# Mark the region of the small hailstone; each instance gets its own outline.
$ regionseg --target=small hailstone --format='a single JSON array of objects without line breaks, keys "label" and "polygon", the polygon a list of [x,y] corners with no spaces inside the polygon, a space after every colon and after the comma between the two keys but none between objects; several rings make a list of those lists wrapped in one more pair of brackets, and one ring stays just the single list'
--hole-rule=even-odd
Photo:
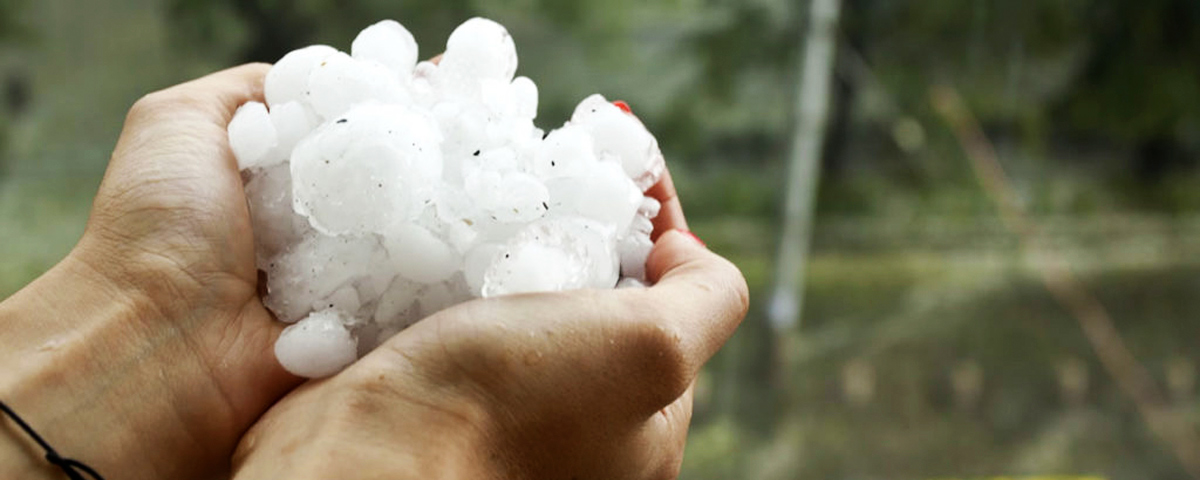
[{"label": "small hailstone", "polygon": [[462,258],[454,248],[425,228],[411,224],[402,224],[389,231],[384,241],[390,257],[392,267],[403,277],[418,283],[429,284],[445,281],[461,268]]},{"label": "small hailstone", "polygon": [[617,232],[624,231],[631,223],[643,197],[642,193],[629,177],[623,174],[620,166],[612,162],[598,162],[586,168],[587,176],[574,176],[559,178],[547,182],[551,197],[550,210],[557,215],[575,215],[601,222]]},{"label": "small hailstone", "polygon": [[374,61],[380,63],[394,72],[398,79],[407,79],[412,73],[417,63],[418,57],[418,46],[412,34],[399,23],[393,20],[384,20],[368,27],[360,32],[353,42],[351,48],[352,56],[357,59]]},{"label": "small hailstone", "polygon": [[325,377],[336,373],[357,359],[357,344],[346,327],[347,318],[337,310],[329,309],[313,313],[299,322],[286,328],[281,334],[275,345],[275,354],[281,365],[290,372],[297,375],[312,378]]},{"label": "small hailstone", "polygon": [[299,240],[309,228],[307,219],[295,213],[292,205],[291,176],[288,164],[272,166],[258,173],[252,173],[244,188],[251,215],[257,253],[260,263],[270,257],[282,251]]},{"label": "small hailstone", "polygon": [[622,276],[644,281],[646,277],[646,262],[653,247],[653,243],[648,234],[635,233],[622,238],[618,243],[618,254],[620,258],[620,271]]},{"label": "small hailstone", "polygon": [[484,297],[520,293],[556,291],[584,288],[612,288],[618,279],[610,232],[600,224],[585,220],[573,218],[542,221],[532,224],[514,236],[506,247],[485,273],[482,293]]},{"label": "small hailstone", "polygon": [[594,137],[598,156],[606,154],[616,157],[626,172],[644,192],[656,183],[665,170],[665,164],[656,139],[645,128],[637,118],[606,100],[603,96],[594,95],[584,100],[576,109],[569,124],[582,126],[588,129]]},{"label": "small hailstone", "polygon": [[230,123],[228,128],[230,146],[238,160],[240,169],[269,166],[278,163],[281,159],[270,156],[271,151],[277,147],[279,142],[275,126],[265,105],[258,102],[250,102],[239,107]]},{"label": "small hailstone", "polygon": [[329,376],[420,319],[472,299],[509,294],[589,288],[605,289],[643,287],[653,221],[662,205],[642,193],[662,175],[662,157],[655,139],[626,107],[618,108],[597,94],[582,101],[569,123],[547,134],[537,126],[538,88],[531,78],[514,77],[518,61],[513,39],[499,23],[477,18],[465,22],[450,35],[441,64],[417,61],[418,45],[401,24],[386,20],[367,27],[352,42],[349,54],[321,44],[287,53],[265,76],[265,104],[251,102],[240,108],[228,127],[229,140],[241,170],[253,228],[257,264],[267,277],[265,305],[280,320],[291,324],[276,342],[276,357],[291,373],[311,377]]},{"label": "small hailstone", "polygon": [[518,63],[515,45],[511,36],[503,26],[493,21],[481,18],[473,18],[456,28],[451,34],[447,42],[445,53],[438,69],[446,75],[461,78],[498,79],[507,82],[513,79]]},{"label": "small hailstone", "polygon": [[355,105],[370,101],[390,103],[406,103],[408,93],[386,67],[373,61],[358,60],[343,53],[337,52],[324,58],[311,72],[305,96],[317,114],[326,120],[331,120],[341,115]]},{"label": "small hailstone", "polygon": [[274,106],[270,110],[270,118],[278,137],[278,150],[280,162],[286,161],[291,155],[293,149],[316,125],[312,113],[301,103],[297,101],[293,101]]},{"label": "small hailstone", "polygon": [[359,279],[370,276],[374,268],[386,261],[386,255],[376,239],[371,237],[333,237],[311,232],[304,239],[287,250],[267,260],[266,265],[268,295],[264,299],[264,304],[283,322],[295,322],[311,312],[314,301],[330,296],[339,289]]},{"label": "small hailstone", "polygon": [[656,199],[652,197],[643,197],[641,205],[639,206],[638,213],[643,216],[649,219],[653,219],[657,217],[661,209],[661,203]]},{"label": "small hailstone", "polygon": [[268,105],[274,107],[288,102],[304,100],[312,70],[327,57],[338,52],[334,48],[323,45],[314,45],[293,51],[287,54],[274,65],[267,74],[264,81],[264,92]]},{"label": "small hailstone", "polygon": [[381,297],[373,316],[374,322],[380,324],[408,326],[410,319],[405,317],[405,313],[413,307],[417,300],[422,285],[396,276]]},{"label": "small hailstone", "polygon": [[539,94],[538,87],[530,78],[521,76],[514,79],[511,85],[511,89],[516,103],[516,115],[522,118],[527,118],[531,120],[536,119],[539,102]]},{"label": "small hailstone", "polygon": [[534,155],[531,170],[541,178],[548,180],[558,178],[582,178],[587,176],[591,167],[598,161],[595,152],[594,140],[589,132],[582,127],[574,126],[567,126],[560,129],[552,131],[541,143]]}]

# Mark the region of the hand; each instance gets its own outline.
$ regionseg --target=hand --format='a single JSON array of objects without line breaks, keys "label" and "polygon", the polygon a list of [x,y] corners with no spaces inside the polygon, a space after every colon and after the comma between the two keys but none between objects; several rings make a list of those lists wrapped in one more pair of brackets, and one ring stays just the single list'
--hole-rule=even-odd
[{"label": "hand", "polygon": [[235,479],[495,478],[500,479],[661,479],[677,477],[691,414],[693,381],[702,365],[726,341],[745,314],[748,303],[746,284],[738,269],[684,233],[683,217],[668,176],[653,192],[665,205],[655,229],[660,234],[647,269],[656,284],[652,288],[525,295],[479,300],[453,307],[417,323],[337,376],[308,383],[276,404],[243,439],[235,459]]},{"label": "hand", "polygon": [[[278,398],[300,382],[277,366],[271,346],[280,328],[259,302],[250,219],[237,166],[228,146],[225,129],[235,109],[246,101],[262,99],[262,80],[269,66],[258,64],[232,69],[146,96],[132,107],[96,199],[86,231],[75,249],[59,265],[0,305],[0,397],[31,423],[61,454],[82,460],[112,478],[206,478],[228,469],[228,460],[243,432]],[[0,421],[0,478],[56,478],[29,441],[10,424]]]}]

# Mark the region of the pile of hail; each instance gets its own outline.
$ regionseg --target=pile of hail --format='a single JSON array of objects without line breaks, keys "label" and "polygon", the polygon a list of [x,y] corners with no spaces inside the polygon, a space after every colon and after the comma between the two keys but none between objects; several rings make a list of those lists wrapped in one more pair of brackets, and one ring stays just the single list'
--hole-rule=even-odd
[{"label": "pile of hail", "polygon": [[442,309],[475,298],[518,293],[643,286],[657,201],[643,195],[664,173],[663,158],[656,140],[624,104],[595,95],[585,99],[564,126],[547,134],[534,126],[539,93],[533,80],[514,76],[518,58],[511,35],[497,22],[475,18],[453,30],[440,62],[418,62],[418,47],[411,33],[396,21],[382,21],[363,30],[353,41],[350,54],[319,44],[290,52],[271,68],[265,80],[265,102],[242,105],[228,126],[229,141],[242,173],[252,219],[258,266],[268,277],[264,303],[281,321],[291,323],[275,344],[275,354],[285,369],[305,377],[332,375],[407,326]]}]

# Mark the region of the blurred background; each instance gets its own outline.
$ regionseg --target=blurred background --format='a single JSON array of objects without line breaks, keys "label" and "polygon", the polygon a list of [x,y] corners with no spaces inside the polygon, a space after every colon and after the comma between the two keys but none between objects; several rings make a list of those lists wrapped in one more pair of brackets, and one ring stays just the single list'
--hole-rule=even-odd
[{"label": "blurred background", "polygon": [[291,49],[318,42],[346,49],[357,30],[382,18],[397,18],[415,33],[426,57],[437,54],[453,26],[474,15],[490,16],[510,28],[521,54],[520,73],[537,80],[542,92],[540,127],[559,126],[578,100],[596,91],[627,100],[660,139],[696,233],[740,266],[752,286],[753,307],[741,330],[702,375],[683,479],[932,479],[1057,475],[1126,479],[1193,479],[1200,461],[1197,368],[1200,363],[1200,3],[1195,0],[810,0],[56,0],[0,0],[0,298],[9,295],[63,257],[77,239],[127,108],[141,95],[242,61],[273,61]]}]

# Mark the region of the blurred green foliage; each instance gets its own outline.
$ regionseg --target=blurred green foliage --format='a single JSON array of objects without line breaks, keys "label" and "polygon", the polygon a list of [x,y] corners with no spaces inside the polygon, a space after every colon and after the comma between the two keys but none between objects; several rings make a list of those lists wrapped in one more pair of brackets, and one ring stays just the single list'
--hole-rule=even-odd
[{"label": "blurred green foliage", "polygon": [[945,84],[958,90],[990,136],[1023,204],[1045,224],[1045,246],[1068,263],[1100,297],[1133,350],[1171,397],[1171,418],[1183,425],[1200,425],[1196,378],[1200,333],[1200,160],[1200,3],[1193,0],[925,0],[844,0],[831,123],[825,155],[803,330],[778,336],[762,322],[763,293],[768,291],[808,2],[796,0],[360,0],[0,0],[0,245],[0,296],[15,291],[67,252],[82,230],[90,201],[128,106],[141,94],[243,61],[273,61],[291,49],[318,42],[346,49],[357,30],[383,18],[398,18],[416,34],[426,57],[435,55],[453,27],[474,14],[494,18],[511,29],[521,54],[520,73],[537,80],[542,96],[539,125],[550,128],[566,118],[577,101],[596,91],[627,100],[661,140],[695,232],[744,271],[755,299],[749,319],[701,377],[684,479],[924,479],[1056,473],[1095,474],[1112,479],[1182,479],[1180,467],[1109,380],[1071,317],[1048,295],[1035,274],[1037,263],[998,221],[954,138],[930,107],[929,88]]}]

